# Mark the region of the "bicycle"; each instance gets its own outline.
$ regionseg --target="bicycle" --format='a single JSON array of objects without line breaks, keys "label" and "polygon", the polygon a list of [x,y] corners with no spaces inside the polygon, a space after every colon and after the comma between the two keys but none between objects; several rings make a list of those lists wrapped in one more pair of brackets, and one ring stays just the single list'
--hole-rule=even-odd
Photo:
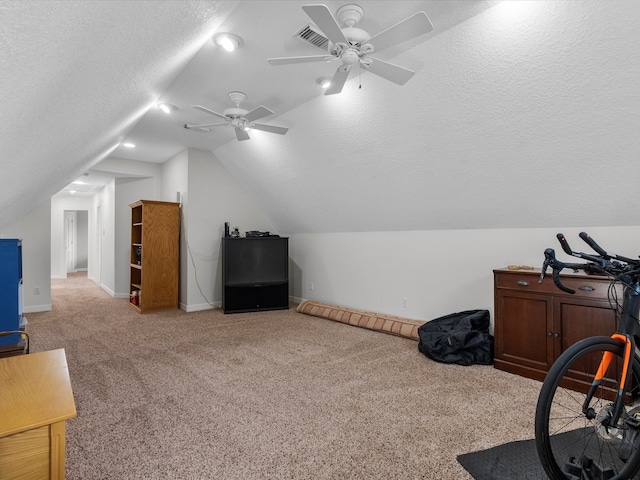
[{"label": "bicycle", "polygon": [[[547,374],[540,391],[535,416],[535,439],[539,458],[546,473],[553,480],[607,479],[626,480],[634,478],[640,468],[640,359],[636,346],[640,341],[640,260],[605,252],[585,231],[578,235],[595,251],[596,255],[573,251],[562,234],[556,235],[562,247],[568,255],[582,259],[585,263],[565,263],[557,260],[553,248],[546,249],[540,280],[544,279],[548,267],[552,268],[553,282],[562,290],[571,293],[576,292],[561,283],[560,272],[566,269],[611,277],[608,299],[618,318],[618,328],[611,337],[599,336],[590,337],[577,342],[560,355]],[[623,285],[623,301],[619,302],[616,284]]]}]

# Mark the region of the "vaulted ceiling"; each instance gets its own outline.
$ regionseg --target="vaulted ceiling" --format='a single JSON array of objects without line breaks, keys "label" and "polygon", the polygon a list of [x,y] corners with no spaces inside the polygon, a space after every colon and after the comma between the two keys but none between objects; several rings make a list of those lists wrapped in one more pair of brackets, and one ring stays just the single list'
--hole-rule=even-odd
[{"label": "vaulted ceiling", "polygon": [[[186,147],[211,151],[247,191],[281,232],[356,231],[638,224],[635,162],[638,150],[640,62],[636,50],[640,37],[636,24],[640,8],[633,0],[555,1],[359,1],[366,14],[358,26],[373,35],[420,11],[425,11],[435,30],[375,55],[417,72],[403,87],[366,72],[353,72],[340,95],[324,96],[315,80],[334,74],[336,62],[271,66],[266,58],[322,54],[317,48],[293,36],[311,20],[302,9],[305,1],[49,1],[0,0],[0,82],[4,106],[0,110],[2,169],[0,180],[0,229],[15,220],[109,156],[160,164]],[[199,104],[218,112],[232,106],[228,93],[237,90],[246,93],[246,110],[264,105],[275,112],[261,122],[290,128],[285,136],[252,130],[250,141],[238,142],[231,127],[216,127],[205,133],[181,128],[184,123],[212,123],[218,119],[189,106]],[[243,38],[242,48],[230,55],[210,40],[217,32],[231,32]],[[154,106],[162,100],[178,107],[168,116]],[[333,14],[347,2],[329,1],[325,3]],[[134,150],[121,146],[125,140],[137,144]]]}]

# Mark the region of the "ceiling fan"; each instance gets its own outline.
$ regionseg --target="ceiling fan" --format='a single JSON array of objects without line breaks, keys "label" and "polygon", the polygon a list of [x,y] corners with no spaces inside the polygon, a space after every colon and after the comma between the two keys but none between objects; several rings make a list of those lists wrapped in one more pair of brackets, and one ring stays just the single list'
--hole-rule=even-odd
[{"label": "ceiling fan", "polygon": [[272,65],[280,65],[311,62],[328,61],[339,59],[342,63],[335,73],[330,85],[325,92],[325,96],[340,93],[354,64],[362,68],[402,86],[416,73],[403,67],[370,56],[371,53],[377,52],[431,31],[433,27],[426,14],[421,11],[372,37],[365,31],[355,26],[364,16],[364,10],[356,5],[346,5],[337,10],[337,16],[344,27],[341,27],[326,5],[305,5],[302,8],[329,40],[328,55],[270,58],[266,60]]},{"label": "ceiling fan", "polygon": [[230,125],[235,129],[237,140],[241,141],[251,139],[246,130],[252,129],[265,131],[282,135],[286,134],[289,128],[256,123],[254,121],[275,113],[262,105],[250,111],[240,108],[240,104],[246,99],[246,95],[242,92],[234,91],[229,93],[229,97],[235,105],[235,107],[225,109],[223,113],[219,113],[199,105],[190,105],[194,108],[225,120],[223,123],[203,124],[183,124],[184,129],[196,130],[202,132],[206,132],[210,131],[210,127]]}]

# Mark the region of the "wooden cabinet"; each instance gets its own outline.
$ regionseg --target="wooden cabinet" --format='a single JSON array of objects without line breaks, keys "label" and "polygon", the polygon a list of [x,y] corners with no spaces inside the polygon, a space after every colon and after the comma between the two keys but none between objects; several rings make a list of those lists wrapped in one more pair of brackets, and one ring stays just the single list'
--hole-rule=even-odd
[{"label": "wooden cabinet", "polygon": [[65,478],[65,421],[76,416],[76,411],[64,349],[49,351],[0,359],[0,383],[2,390],[0,397],[0,478],[4,480],[50,479],[61,480]]},{"label": "wooden cabinet", "polygon": [[[562,283],[576,291],[575,295],[564,292],[555,286],[550,274],[539,284],[540,271],[498,269],[494,271],[495,302],[494,315],[495,356],[494,363],[496,368],[539,380],[543,380],[547,372],[557,357],[572,344],[586,337],[597,335],[609,336],[616,331],[617,324],[616,313],[608,299],[610,280],[605,277],[581,274],[561,274]],[[622,300],[622,289],[616,289],[618,299]]]},{"label": "wooden cabinet", "polygon": [[151,311],[178,307],[179,265],[180,203],[145,200],[141,200],[129,205],[131,209],[130,292],[130,307],[141,313]]}]

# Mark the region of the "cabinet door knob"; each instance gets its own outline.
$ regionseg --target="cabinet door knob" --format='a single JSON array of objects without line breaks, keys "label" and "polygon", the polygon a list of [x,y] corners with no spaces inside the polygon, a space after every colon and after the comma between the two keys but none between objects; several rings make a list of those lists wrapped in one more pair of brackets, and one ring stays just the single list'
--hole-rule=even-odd
[{"label": "cabinet door knob", "polygon": [[518,285],[523,286],[528,286],[529,284],[529,282],[524,280],[518,280],[517,283]]},{"label": "cabinet door knob", "polygon": [[595,291],[595,288],[587,285],[584,285],[579,287],[579,290],[584,291],[589,291],[587,292]]},{"label": "cabinet door knob", "polygon": [[553,335],[553,332],[547,332],[547,336],[550,337],[554,336]]}]

